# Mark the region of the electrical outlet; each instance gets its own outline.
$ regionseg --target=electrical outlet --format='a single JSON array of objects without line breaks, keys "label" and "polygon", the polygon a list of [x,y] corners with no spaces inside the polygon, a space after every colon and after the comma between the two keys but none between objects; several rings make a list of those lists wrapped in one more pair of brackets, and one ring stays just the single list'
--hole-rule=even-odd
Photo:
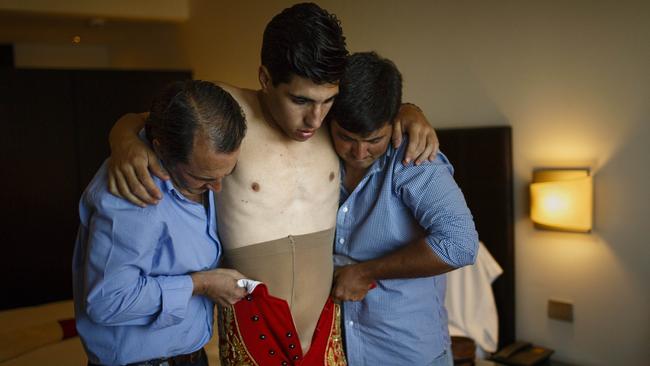
[{"label": "electrical outlet", "polygon": [[550,318],[568,322],[573,322],[573,305],[572,303],[555,300],[548,300],[548,317]]}]

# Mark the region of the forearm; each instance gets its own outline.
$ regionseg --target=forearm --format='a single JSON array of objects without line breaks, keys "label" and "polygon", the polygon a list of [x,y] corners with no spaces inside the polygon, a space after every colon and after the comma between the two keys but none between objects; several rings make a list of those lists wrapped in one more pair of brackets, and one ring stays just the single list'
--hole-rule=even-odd
[{"label": "forearm", "polygon": [[360,269],[364,276],[374,281],[385,279],[408,278],[428,277],[445,273],[454,269],[454,268],[443,261],[434,253],[426,242],[425,238],[421,238],[383,257],[368,261],[359,263]]},{"label": "forearm", "polygon": [[125,141],[129,141],[134,139],[138,139],[138,133],[144,126],[147,117],[150,113],[146,112],[144,113],[128,113],[121,117],[115,124],[111,130],[109,136],[109,140],[111,151],[114,151],[116,146]]},{"label": "forearm", "polygon": [[141,276],[136,279],[111,279],[110,282],[129,284],[135,284],[131,286],[111,286],[107,284],[101,285],[90,292],[87,298],[87,313],[94,322],[108,326],[135,325],[142,325],[156,323],[160,326],[168,326],[180,322],[185,317],[186,307],[193,290],[191,278],[185,274],[176,276]]}]

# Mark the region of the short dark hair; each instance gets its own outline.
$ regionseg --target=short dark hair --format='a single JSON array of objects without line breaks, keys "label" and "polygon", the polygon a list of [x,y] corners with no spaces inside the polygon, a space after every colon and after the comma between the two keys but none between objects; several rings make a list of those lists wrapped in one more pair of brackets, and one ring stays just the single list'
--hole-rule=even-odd
[{"label": "short dark hair", "polygon": [[227,153],[235,151],[240,145],[246,131],[245,118],[240,106],[230,94],[218,86],[209,82],[197,80],[188,80],[170,83],[153,101],[149,117],[145,123],[146,136],[152,143],[155,138],[160,142],[159,154],[165,165],[172,166],[178,163],[188,163],[189,157],[192,151],[194,140],[197,132],[205,133],[216,152]]},{"label": "short dark hair", "polygon": [[264,32],[261,54],[261,63],[269,71],[274,86],[289,82],[291,77],[295,75],[308,79],[317,84],[331,83],[336,84],[342,76],[348,54],[339,19],[314,3],[301,3],[285,9],[274,17],[267,25]]},{"label": "short dark hair", "polygon": [[339,92],[328,115],[328,119],[333,119],[344,129],[350,132],[366,136],[388,123],[392,123],[400,108],[402,95],[402,78],[401,74],[393,62],[380,56],[374,52],[353,53],[349,58],[344,74],[339,85]]}]

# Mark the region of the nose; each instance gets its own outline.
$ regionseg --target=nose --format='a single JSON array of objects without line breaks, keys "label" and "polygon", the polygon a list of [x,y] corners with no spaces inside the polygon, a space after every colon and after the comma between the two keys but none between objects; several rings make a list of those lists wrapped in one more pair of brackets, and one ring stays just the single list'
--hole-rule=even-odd
[{"label": "nose", "polygon": [[355,159],[360,160],[367,158],[368,154],[367,148],[365,143],[361,143],[357,142],[353,148],[353,155]]},{"label": "nose", "polygon": [[314,103],[309,110],[307,115],[305,119],[305,122],[308,127],[313,129],[317,129],[321,126],[325,116],[324,113],[324,106],[318,103]]}]

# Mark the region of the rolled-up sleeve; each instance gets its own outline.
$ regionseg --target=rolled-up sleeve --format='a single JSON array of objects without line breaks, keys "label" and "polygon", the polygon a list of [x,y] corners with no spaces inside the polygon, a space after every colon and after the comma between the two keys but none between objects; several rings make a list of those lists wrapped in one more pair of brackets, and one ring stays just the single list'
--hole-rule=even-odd
[{"label": "rolled-up sleeve", "polygon": [[162,241],[167,240],[165,227],[157,217],[154,209],[126,208],[122,206],[115,210],[102,206],[94,212],[88,222],[87,256],[85,268],[86,280],[85,292],[86,310],[90,319],[94,322],[106,326],[139,325],[150,324],[155,327],[167,327],[181,322],[185,317],[189,300],[192,296],[193,286],[191,278],[188,274],[170,275],[151,275],[151,270]]},{"label": "rolled-up sleeve", "polygon": [[435,161],[417,166],[404,167],[396,164],[395,176],[395,189],[405,205],[410,209],[415,218],[426,231],[426,241],[436,255],[447,264],[453,267],[460,267],[475,263],[478,247],[478,235],[475,229],[473,218],[460,189],[453,178],[453,169],[443,154],[438,154]]}]

